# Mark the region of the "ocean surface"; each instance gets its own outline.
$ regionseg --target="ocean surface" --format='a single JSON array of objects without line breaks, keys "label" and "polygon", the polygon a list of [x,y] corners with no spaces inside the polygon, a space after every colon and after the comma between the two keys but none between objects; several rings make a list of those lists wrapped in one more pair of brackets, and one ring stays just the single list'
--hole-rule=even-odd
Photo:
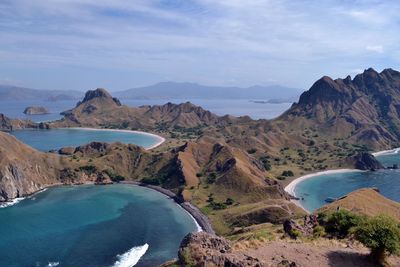
[{"label": "ocean surface", "polygon": [[168,260],[176,257],[179,245],[183,237],[190,232],[197,231],[197,226],[189,214],[170,199],[163,195],[150,189],[129,185],[113,185],[105,186],[84,185],[80,186],[67,186],[51,188],[43,192],[31,196],[12,206],[0,208],[0,266],[15,267],[38,266],[132,266],[137,262],[136,266],[156,266]]},{"label": "ocean surface", "polygon": [[112,142],[119,142],[129,144],[135,144],[147,148],[152,146],[159,141],[155,136],[132,132],[113,131],[105,130],[91,130],[76,128],[62,128],[60,129],[50,129],[48,130],[32,129],[17,130],[10,133],[18,139],[36,149],[46,152],[53,149],[57,149],[70,146],[74,147],[92,142],[93,141],[98,141],[111,143]]},{"label": "ocean surface", "polygon": [[[254,119],[270,119],[278,116],[288,109],[291,105],[291,103],[270,104],[266,103],[254,103],[249,100],[216,100],[194,99],[172,99],[170,100],[122,100],[122,103],[129,106],[136,107],[143,105],[161,105],[170,102],[178,104],[189,101],[221,116],[228,114],[236,116],[241,116],[248,115]],[[76,107],[77,100],[59,101],[54,102],[48,101],[31,101],[0,101],[0,112],[11,118],[18,118],[29,119],[36,122],[42,122],[60,119],[63,117],[58,113]],[[23,114],[24,109],[29,106],[42,106],[47,108],[52,113],[44,115],[27,115]]]},{"label": "ocean surface", "polygon": [[[390,199],[400,202],[400,170],[383,169],[383,170],[374,171],[341,173],[319,175],[303,181],[298,184],[294,189],[296,197],[304,198],[304,200],[300,200],[301,205],[311,212],[326,204],[325,200],[329,197],[336,198],[341,197],[354,190],[366,187],[375,187],[379,189],[381,194]],[[377,158],[385,167],[392,166],[395,164],[400,164],[400,153],[377,156]]]}]

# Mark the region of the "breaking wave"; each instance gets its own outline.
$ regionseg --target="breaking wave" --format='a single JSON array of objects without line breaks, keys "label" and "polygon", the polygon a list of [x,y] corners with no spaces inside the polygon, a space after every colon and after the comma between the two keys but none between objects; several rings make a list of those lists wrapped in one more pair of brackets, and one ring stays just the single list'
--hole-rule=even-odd
[{"label": "breaking wave", "polygon": [[12,206],[18,203],[24,199],[23,197],[19,198],[16,198],[11,201],[8,202],[4,202],[0,203],[0,208],[4,208]]},{"label": "breaking wave", "polygon": [[114,263],[113,267],[130,267],[135,266],[143,255],[145,254],[149,247],[149,246],[146,242],[146,244],[142,246],[134,247],[128,251],[121,255],[117,255],[118,260]]}]

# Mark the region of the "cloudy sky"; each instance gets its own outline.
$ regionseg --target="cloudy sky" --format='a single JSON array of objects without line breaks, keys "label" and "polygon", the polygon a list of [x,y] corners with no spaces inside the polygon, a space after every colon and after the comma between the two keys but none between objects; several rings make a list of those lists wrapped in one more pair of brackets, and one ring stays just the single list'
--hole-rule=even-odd
[{"label": "cloudy sky", "polygon": [[343,77],[349,74],[353,75],[369,67],[379,70],[386,68],[400,69],[400,2],[396,0],[259,0],[99,0],[0,0],[0,84],[11,84],[36,88],[85,90],[97,87],[105,87],[112,90],[125,89],[165,81],[185,81],[213,85],[229,85],[242,86],[276,84],[303,88],[307,88],[321,76]]}]

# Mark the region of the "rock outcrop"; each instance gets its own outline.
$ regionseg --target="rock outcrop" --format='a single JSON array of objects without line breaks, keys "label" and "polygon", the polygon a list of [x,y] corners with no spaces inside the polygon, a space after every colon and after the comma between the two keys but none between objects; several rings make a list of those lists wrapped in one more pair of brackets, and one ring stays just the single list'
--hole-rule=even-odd
[{"label": "rock outcrop", "polygon": [[10,131],[22,129],[27,128],[40,128],[40,124],[35,123],[29,120],[9,119],[11,118],[9,118],[3,114],[0,113],[0,131],[4,131],[8,132]]},{"label": "rock outcrop", "polygon": [[186,236],[181,243],[180,248],[178,253],[180,266],[191,266],[195,267],[206,266],[229,266],[234,267],[255,266],[262,267],[267,265],[256,258],[251,257],[239,252],[235,252],[232,248],[230,244],[226,239],[203,232],[191,233]]},{"label": "rock outcrop", "polygon": [[49,114],[50,112],[44,107],[38,107],[30,106],[25,109],[23,113],[27,115],[40,115]]},{"label": "rock outcrop", "polygon": [[365,153],[360,153],[354,157],[355,163],[355,168],[361,170],[370,170],[375,171],[373,170],[383,169],[384,167],[372,154],[363,152]]}]

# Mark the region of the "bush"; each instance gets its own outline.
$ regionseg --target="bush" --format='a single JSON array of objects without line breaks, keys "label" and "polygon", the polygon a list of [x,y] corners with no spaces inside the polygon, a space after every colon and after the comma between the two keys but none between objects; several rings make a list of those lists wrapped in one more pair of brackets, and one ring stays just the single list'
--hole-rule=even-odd
[{"label": "bush", "polygon": [[325,229],[327,233],[334,235],[340,238],[343,238],[349,235],[351,229],[357,226],[362,222],[364,218],[360,216],[353,214],[346,210],[342,210],[328,215],[326,219],[325,225]]},{"label": "bush", "polygon": [[260,161],[261,161],[264,167],[267,171],[270,171],[272,168],[271,164],[267,157],[263,156],[264,157],[260,157]]},{"label": "bush", "polygon": [[371,256],[376,260],[382,263],[385,261],[386,254],[400,255],[400,228],[398,224],[395,220],[387,216],[382,215],[366,220],[357,227],[354,232],[356,239],[362,243],[367,247],[371,249]]},{"label": "bush", "polygon": [[95,173],[97,170],[98,169],[94,166],[92,165],[85,165],[87,166],[83,166],[79,167],[79,170],[82,171],[87,172],[85,173],[91,174]]},{"label": "bush", "polygon": [[226,205],[232,205],[234,202],[235,201],[231,198],[227,198],[225,202]]},{"label": "bush", "polygon": [[326,232],[325,234],[325,229],[321,226],[317,225],[319,226],[314,227],[313,232],[313,237],[316,238],[322,237],[325,236]]},{"label": "bush", "polygon": [[257,149],[253,148],[248,150],[247,149],[248,154],[253,154],[257,152]]},{"label": "bush", "polygon": [[286,171],[283,171],[281,176],[289,177],[294,176],[294,175],[293,171],[289,170],[284,170]]},{"label": "bush", "polygon": [[214,183],[216,181],[217,177],[216,173],[212,172],[214,173],[210,173],[210,174],[207,178],[207,183],[210,184]]}]

